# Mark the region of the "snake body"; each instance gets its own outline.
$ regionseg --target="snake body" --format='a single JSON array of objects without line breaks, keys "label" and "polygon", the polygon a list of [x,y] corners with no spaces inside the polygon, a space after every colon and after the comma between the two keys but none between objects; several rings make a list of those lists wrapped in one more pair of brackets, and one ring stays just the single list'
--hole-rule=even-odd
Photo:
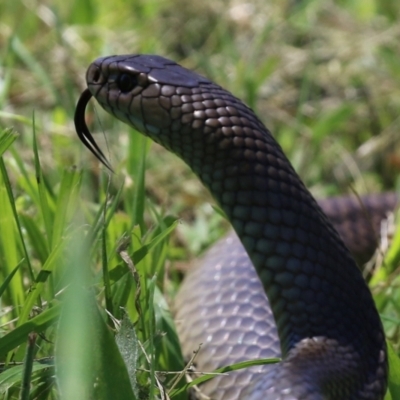
[{"label": "snake body", "polygon": [[[189,271],[176,299],[177,320],[183,352],[188,359],[201,342],[202,346],[196,358],[196,365],[200,371],[213,371],[220,367],[252,359],[281,357],[278,334],[270,306],[258,276],[237,236],[232,232],[216,244]],[[393,192],[377,195],[364,196],[358,199],[353,196],[343,196],[319,200],[319,204],[349,248],[353,256],[361,262],[369,259],[372,255],[371,250],[375,248],[381,220],[385,217],[388,211],[394,209],[398,198]],[[202,385],[202,391],[216,400],[234,400],[245,397],[246,391],[253,381],[267,372],[273,366],[265,365],[234,372],[216,378]]]},{"label": "snake body", "polygon": [[[317,203],[305,187],[269,131],[248,107],[230,93],[209,80],[163,57],[148,55],[124,55],[99,58],[89,66],[86,77],[89,91],[104,109],[175,153],[187,163],[211,192],[230,220],[244,248],[237,246],[234,236],[229,237],[204,261],[208,268],[197,269],[183,288],[179,298],[183,299],[177,317],[180,321],[182,338],[194,349],[203,341],[222,344],[217,349],[200,354],[197,361],[201,370],[218,358],[224,363],[230,355],[242,351],[235,359],[282,355],[283,361],[275,365],[256,368],[255,373],[232,374],[239,385],[240,390],[223,381],[209,384],[208,392],[214,398],[334,400],[359,399],[382,399],[386,388],[387,374],[387,355],[383,329],[370,292],[348,250]],[[258,336],[266,328],[270,335]],[[255,270],[249,268],[247,253]],[[266,348],[265,352],[257,352],[257,346]],[[270,304],[266,306],[263,287]],[[90,145],[93,153],[99,152]],[[249,326],[244,334],[241,329]]]}]

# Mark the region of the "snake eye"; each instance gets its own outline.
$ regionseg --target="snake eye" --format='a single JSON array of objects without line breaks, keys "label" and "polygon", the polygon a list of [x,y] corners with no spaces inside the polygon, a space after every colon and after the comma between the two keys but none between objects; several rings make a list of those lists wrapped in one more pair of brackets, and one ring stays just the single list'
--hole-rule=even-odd
[{"label": "snake eye", "polygon": [[137,85],[138,81],[136,76],[129,75],[131,74],[121,73],[118,77],[116,81],[118,87],[121,91],[122,93],[126,93],[130,91]]}]

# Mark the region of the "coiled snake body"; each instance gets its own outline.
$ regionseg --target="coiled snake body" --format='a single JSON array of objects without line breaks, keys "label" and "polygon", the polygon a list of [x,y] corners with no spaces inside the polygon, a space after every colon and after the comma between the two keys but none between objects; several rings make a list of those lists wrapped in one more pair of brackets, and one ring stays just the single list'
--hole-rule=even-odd
[{"label": "coiled snake body", "polygon": [[[273,137],[252,111],[233,95],[207,79],[165,58],[147,55],[127,55],[99,58],[90,65],[87,72],[88,90],[84,92],[76,116],[77,130],[85,144],[104,162],[104,156],[91,137],[84,123],[84,107],[92,94],[103,108],[181,157],[209,189],[230,220],[245,249],[237,245],[237,240],[232,234],[207,256],[204,269],[196,269],[185,284],[178,298],[178,318],[185,351],[194,351],[200,342],[206,342],[205,350],[197,359],[199,370],[245,359],[282,355],[283,362],[233,374],[227,381],[211,381],[205,389],[214,398],[334,400],[357,399],[382,399],[386,388],[387,372],[387,356],[383,329],[370,292],[349,252],[321,209],[301,181]],[[261,284],[249,263],[245,250],[263,283]],[[269,305],[264,301],[263,286],[269,300]]]}]

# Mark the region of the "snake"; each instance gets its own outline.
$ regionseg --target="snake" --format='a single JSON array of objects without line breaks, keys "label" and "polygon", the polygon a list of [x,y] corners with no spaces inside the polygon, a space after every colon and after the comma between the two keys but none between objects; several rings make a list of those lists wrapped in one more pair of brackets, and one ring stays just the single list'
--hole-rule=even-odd
[{"label": "snake", "polygon": [[221,240],[187,276],[176,298],[176,322],[184,354],[189,354],[204,343],[196,359],[196,368],[201,371],[212,370],[220,366],[254,358],[282,357],[279,363],[256,366],[213,379],[202,386],[201,390],[211,399],[290,400],[334,400],[383,399],[387,387],[388,371],[387,351],[383,327],[369,289],[357,265],[340,236],[318,203],[309,192],[270,132],[252,110],[231,93],[205,77],[166,58],[156,55],[131,54],[101,57],[92,62],[86,72],[86,88],[78,101],[75,114],[75,125],[79,138],[106,167],[112,168],[92,137],[85,121],[85,107],[93,96],[103,109],[183,159],[208,189],[233,226],[234,233]]}]

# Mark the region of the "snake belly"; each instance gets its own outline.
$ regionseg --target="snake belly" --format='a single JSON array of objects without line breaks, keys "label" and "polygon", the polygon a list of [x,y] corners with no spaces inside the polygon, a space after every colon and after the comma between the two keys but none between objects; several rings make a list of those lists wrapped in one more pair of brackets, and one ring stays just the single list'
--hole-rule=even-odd
[{"label": "snake belly", "polygon": [[[225,385],[225,393],[218,392],[222,383],[213,383],[217,387],[211,394],[215,398],[310,400],[382,399],[386,390],[387,378],[387,354],[383,329],[370,292],[353,258],[322,210],[301,181],[272,135],[250,109],[230,93],[211,81],[163,57],[150,55],[123,55],[99,58],[89,66],[86,77],[88,89],[104,109],[176,154],[186,162],[210,191],[229,219],[245,250],[235,244],[234,236],[228,237],[222,247],[210,256],[209,264],[214,271],[202,287],[218,285],[217,295],[206,296],[203,303],[213,301],[215,313],[209,316],[207,309],[200,307],[185,314],[196,315],[194,320],[188,319],[178,310],[179,323],[196,332],[199,315],[212,329],[223,321],[224,330],[215,333],[212,339],[223,344],[230,335],[239,346],[221,346],[226,355],[240,352],[240,343],[251,343],[244,355],[248,358],[281,354],[283,361],[277,364],[258,368],[255,375],[240,375],[241,390]],[[255,316],[256,320],[247,319],[246,314],[264,295],[264,289],[270,304]],[[212,351],[198,355],[197,363],[200,370],[221,355]],[[271,324],[270,335],[259,336],[260,328],[264,323]],[[251,345],[256,342],[265,344],[266,353],[257,353]],[[251,328],[244,337],[238,328],[247,324]],[[228,309],[233,310],[233,318],[224,319],[223,311]],[[238,276],[228,284],[223,280],[232,273]],[[245,259],[247,253],[255,270]]]}]

